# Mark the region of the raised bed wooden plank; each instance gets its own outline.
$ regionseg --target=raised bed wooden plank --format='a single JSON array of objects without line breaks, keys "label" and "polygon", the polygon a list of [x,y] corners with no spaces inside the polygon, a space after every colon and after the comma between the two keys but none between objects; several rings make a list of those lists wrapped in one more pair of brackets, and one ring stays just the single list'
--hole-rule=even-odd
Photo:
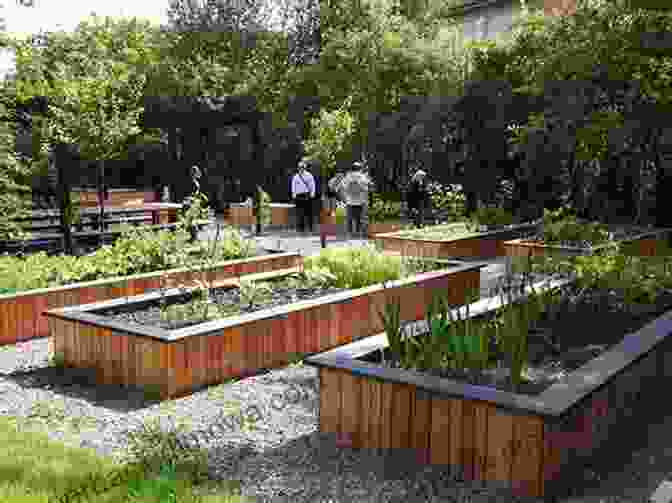
[{"label": "raised bed wooden plank", "polygon": [[[404,444],[406,419],[410,417],[411,447],[415,448],[429,438],[429,463],[450,464],[467,479],[480,479],[509,488],[518,496],[549,497],[566,495],[567,488],[575,485],[585,465],[600,453],[618,455],[619,451],[613,443],[614,435],[636,426],[639,414],[647,414],[657,403],[661,378],[671,372],[665,366],[672,343],[672,312],[668,312],[634,333],[602,355],[576,370],[565,380],[532,397],[478,386],[469,386],[457,381],[425,377],[398,369],[391,369],[357,359],[387,347],[381,336],[365,338],[322,354],[307,357],[306,364],[318,366],[321,376],[333,372],[359,379],[365,401],[373,402],[374,389],[380,389],[382,432],[379,438],[369,418],[361,430],[361,443],[369,448],[398,447]],[[404,408],[398,390],[404,388],[411,390],[415,399],[410,416],[399,410]],[[417,398],[421,392],[431,398],[431,422],[418,406]],[[347,390],[342,390],[342,407],[348,407]],[[349,411],[341,410],[341,416],[345,418]]]},{"label": "raised bed wooden plank", "polygon": [[368,379],[361,382],[362,404],[362,410],[361,433],[359,441],[361,446],[373,451],[377,451],[381,444],[382,426],[383,422],[382,409],[382,404],[381,383],[374,379]]},{"label": "raised bed wooden plank", "polygon": [[[0,344],[10,344],[36,337],[45,337],[49,335],[48,324],[42,313],[48,310],[141,294],[160,286],[160,277],[163,272],[159,271],[154,273],[86,282],[58,287],[20,292],[10,295],[0,295]],[[262,270],[266,275],[259,278],[270,277],[279,270],[296,271],[303,259],[299,254],[291,253],[275,254],[219,263],[215,267],[217,279],[230,279],[236,277],[242,263],[246,265],[244,274],[249,273],[254,274]],[[186,276],[185,272],[179,269],[165,271],[172,278],[177,282]]]},{"label": "raised bed wooden plank", "polygon": [[513,492],[521,495],[542,494],[543,473],[542,468],[548,460],[552,467],[553,458],[545,458],[544,443],[544,423],[540,418],[529,416],[519,415],[512,418],[514,431],[513,436],[511,468],[511,483]]},{"label": "raised bed wooden plank", "polygon": [[430,461],[432,464],[449,466],[451,464],[450,445],[452,424],[453,420],[451,414],[452,407],[451,404],[452,400],[436,397],[431,399],[431,425],[429,442],[430,448]]},{"label": "raised bed wooden plank", "polygon": [[[527,241],[520,239],[514,239],[503,243],[505,254],[510,257],[539,257],[549,255],[568,256],[589,255],[595,253],[599,253],[606,248],[606,245],[599,245],[591,249],[587,249]],[[648,231],[644,230],[640,235],[626,241],[621,241],[622,251],[628,255],[651,257],[656,256],[666,248],[669,230],[665,229],[656,229]]]},{"label": "raised bed wooden plank", "polygon": [[341,387],[340,372],[336,370],[326,369],[320,370],[320,392],[321,400],[324,400],[324,407],[320,407],[319,417],[320,431],[328,433],[336,433],[340,431],[341,409],[340,403],[341,397]]},{"label": "raised bed wooden plank", "polygon": [[[231,317],[203,324],[178,330],[151,329],[129,323],[127,330],[130,348],[128,358],[129,371],[126,384],[142,385],[145,378],[142,360],[137,352],[135,339],[154,338],[158,343],[180,345],[176,350],[176,392],[187,393],[189,385],[194,390],[214,383],[210,366],[215,365],[209,351],[216,346],[203,341],[214,338],[226,338],[231,358],[220,363],[222,367],[221,377],[246,376],[275,365],[286,365],[292,358],[329,349],[334,336],[338,344],[348,343],[357,338],[369,335],[382,324],[378,317],[371,319],[371,297],[376,296],[381,307],[385,298],[395,289],[400,293],[404,307],[402,314],[403,321],[422,318],[424,314],[424,289],[427,283],[436,290],[453,285],[464,285],[461,276],[478,274],[479,265],[470,265],[432,274],[421,275],[391,284],[390,289],[377,286],[341,293],[266,311],[247,314],[241,317]],[[109,323],[105,317],[95,314],[103,306],[126,306],[129,300],[123,298],[73,309],[51,311],[48,315],[71,319],[96,329],[113,329],[116,333],[120,333],[119,323]],[[277,276],[281,271],[251,275],[259,279]],[[161,298],[157,292],[129,302]],[[95,366],[99,363],[87,360],[80,363]],[[274,342],[275,338],[281,339],[279,345]],[[179,295],[176,291],[165,295]]]},{"label": "raised bed wooden plank", "polygon": [[512,449],[514,438],[514,424],[513,417],[503,411],[499,411],[494,407],[485,404],[484,413],[487,414],[487,432],[483,437],[482,454],[484,461],[481,467],[483,471],[480,478],[482,480],[490,480],[495,481],[505,487],[510,487],[512,460]]},{"label": "raised bed wooden plank", "polygon": [[357,448],[361,446],[359,440],[361,436],[362,409],[360,379],[355,376],[347,374],[340,374],[340,400],[341,404],[339,425],[341,425],[341,432],[352,447]]},{"label": "raised bed wooden plank", "polygon": [[[432,404],[431,395],[422,390],[411,389],[412,394],[411,421],[410,420],[411,436],[411,440],[410,445],[414,452],[417,461],[424,464],[429,462],[430,456],[430,434],[432,430],[431,420],[432,418]],[[366,381],[362,383],[365,385]]]},{"label": "raised bed wooden plank", "polygon": [[504,256],[504,242],[515,238],[534,228],[534,224],[523,224],[507,229],[487,232],[468,237],[459,238],[451,240],[439,240],[408,238],[401,236],[396,232],[376,234],[375,239],[382,247],[384,251],[404,255],[441,258],[460,257],[471,257],[492,258]]}]

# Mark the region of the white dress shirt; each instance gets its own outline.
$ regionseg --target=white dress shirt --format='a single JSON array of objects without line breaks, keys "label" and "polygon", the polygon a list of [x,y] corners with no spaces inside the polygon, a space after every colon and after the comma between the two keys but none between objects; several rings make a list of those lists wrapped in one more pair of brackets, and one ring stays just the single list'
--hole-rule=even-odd
[{"label": "white dress shirt", "polygon": [[297,194],[306,193],[310,193],[311,198],[315,197],[315,183],[314,178],[312,174],[306,170],[300,172],[293,176],[292,181],[291,190],[292,194],[292,198],[295,198]]}]

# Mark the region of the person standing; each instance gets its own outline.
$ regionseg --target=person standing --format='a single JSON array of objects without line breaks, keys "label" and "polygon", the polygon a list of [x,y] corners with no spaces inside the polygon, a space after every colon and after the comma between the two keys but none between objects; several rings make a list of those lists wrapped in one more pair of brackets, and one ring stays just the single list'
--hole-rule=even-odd
[{"label": "person standing", "polygon": [[304,158],[299,164],[296,174],[292,177],[291,190],[292,198],[295,202],[297,217],[297,228],[298,232],[305,232],[306,230],[311,231],[313,227],[313,199],[315,196],[315,183],[313,175],[306,169],[307,162]]},{"label": "person standing", "polygon": [[337,172],[326,184],[326,188],[323,192],[322,197],[323,218],[320,224],[320,235],[322,248],[326,248],[327,235],[333,234],[337,234],[336,217],[336,212],[340,198],[338,187],[339,183],[345,174],[343,170],[337,168]]},{"label": "person standing", "polygon": [[362,236],[364,231],[363,226],[362,217],[365,207],[368,203],[368,193],[371,186],[372,182],[369,176],[365,171],[364,164],[357,160],[353,165],[352,170],[345,174],[337,185],[337,191],[342,194],[346,204],[347,218],[347,226],[348,234],[352,236],[355,234]]},{"label": "person standing", "polygon": [[426,214],[430,205],[430,197],[427,184],[427,173],[422,170],[418,170],[412,177],[408,195],[408,206],[410,211],[413,216],[414,223],[416,227],[423,227]]}]

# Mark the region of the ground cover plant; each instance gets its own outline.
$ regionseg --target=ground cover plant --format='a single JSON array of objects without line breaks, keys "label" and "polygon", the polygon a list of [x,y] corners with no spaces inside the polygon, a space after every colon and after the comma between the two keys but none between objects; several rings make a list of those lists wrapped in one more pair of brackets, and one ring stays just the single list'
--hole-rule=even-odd
[{"label": "ground cover plant", "polygon": [[386,201],[377,194],[375,192],[372,196],[372,200],[368,210],[369,222],[382,222],[399,220],[401,216],[401,203],[397,201]]},{"label": "ground cover plant", "polygon": [[541,231],[524,239],[527,241],[540,242],[547,244],[588,248],[607,243],[619,237],[625,237],[624,230],[618,233],[610,232],[607,225],[596,222],[588,222],[578,219],[573,211],[565,207],[552,211],[544,210]]},{"label": "ground cover plant", "polygon": [[355,248],[332,248],[323,250],[319,255],[305,258],[303,270],[264,281],[242,280],[237,284],[216,287],[201,272],[194,270],[196,288],[187,288],[181,284],[176,287],[183,293],[179,298],[165,299],[169,283],[164,281],[160,290],[161,298],[140,309],[126,304],[100,313],[117,320],[170,329],[175,329],[194,325],[205,321],[224,318],[289,304],[303,300],[313,299],[350,289],[355,289],[404,278],[419,273],[446,268],[445,262],[416,257],[403,257],[386,255],[371,247]]},{"label": "ground cover plant", "polygon": [[[205,252],[207,245],[199,242],[188,245],[189,235],[186,231],[158,231],[131,228],[112,245],[104,246],[92,254],[78,257],[64,255],[48,256],[44,251],[21,258],[7,255],[0,257],[0,288],[17,291],[58,286],[84,281],[138,274],[180,267],[184,263],[195,263]],[[253,241],[245,239],[239,231],[233,228],[225,228],[217,250],[216,260],[220,261],[246,258],[254,255],[256,251]],[[191,247],[191,252],[186,254],[187,246]]]},{"label": "ground cover plant", "polygon": [[[532,395],[538,394],[552,384],[621,341],[624,336],[635,331],[672,308],[672,260],[669,255],[651,258],[624,255],[616,248],[603,255],[583,256],[564,259],[545,258],[539,262],[528,258],[526,266],[519,262],[507,277],[499,295],[503,307],[475,317],[469,317],[470,305],[450,306],[439,297],[427,309],[428,332],[420,336],[408,333],[398,320],[399,304],[391,302],[380,315],[388,335],[389,348],[364,358],[386,365]],[[573,277],[574,281],[550,289],[550,282],[543,283],[527,297],[520,296],[522,286],[531,286],[542,271],[560,276]]]},{"label": "ground cover plant", "polygon": [[151,424],[129,435],[129,447],[120,459],[99,456],[89,449],[74,448],[48,438],[44,432],[27,428],[15,417],[1,417],[0,422],[1,453],[0,462],[0,500],[5,501],[19,501],[28,503],[79,502],[104,502],[108,503],[169,501],[177,503],[235,503],[245,501],[230,484],[209,482],[205,475],[204,454],[199,450],[176,442],[174,433],[161,431]]}]

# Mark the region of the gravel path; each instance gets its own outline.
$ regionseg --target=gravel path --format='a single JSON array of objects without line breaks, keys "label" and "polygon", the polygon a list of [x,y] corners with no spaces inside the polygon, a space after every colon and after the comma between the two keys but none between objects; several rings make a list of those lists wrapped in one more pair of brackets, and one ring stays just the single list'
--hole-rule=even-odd
[{"label": "gravel path", "polygon": [[[373,453],[340,447],[334,439],[318,432],[319,384],[316,370],[306,366],[291,366],[236,382],[208,388],[184,398],[157,403],[145,401],[140,392],[113,387],[94,386],[90,374],[72,369],[62,370],[48,367],[49,340],[40,339],[3,348],[0,353],[0,414],[22,417],[24,426],[46,430],[50,437],[74,446],[91,447],[101,454],[119,455],[126,444],[126,432],[140,427],[144,420],[157,419],[165,430],[182,424],[189,433],[183,437],[185,442],[208,450],[211,476],[239,482],[244,495],[257,497],[258,501],[327,502],[399,502],[403,501],[452,502],[512,502],[537,500],[515,498],[505,491],[482,487],[479,483],[456,480],[438,467],[420,467],[408,462],[408,455],[401,452],[390,458],[377,458]],[[647,501],[648,496],[672,469],[672,441],[668,433],[672,420],[671,414],[649,429],[652,440],[634,449],[632,460],[604,466],[602,471],[586,470],[581,495],[564,501],[573,502]]]}]

